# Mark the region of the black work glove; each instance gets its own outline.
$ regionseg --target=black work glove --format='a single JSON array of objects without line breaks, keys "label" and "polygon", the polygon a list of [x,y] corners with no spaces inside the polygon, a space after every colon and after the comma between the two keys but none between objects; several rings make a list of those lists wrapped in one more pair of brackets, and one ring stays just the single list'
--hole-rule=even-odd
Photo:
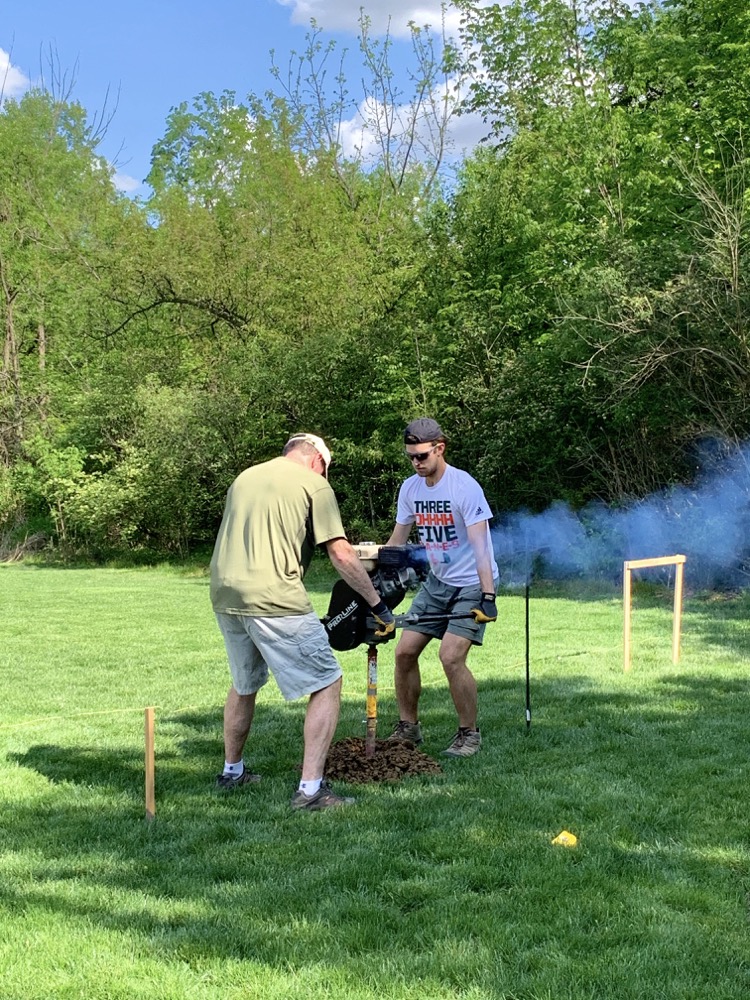
[{"label": "black work glove", "polygon": [[478,607],[471,610],[471,614],[473,615],[475,622],[480,623],[494,622],[497,618],[496,597],[495,593],[483,593],[481,601]]},{"label": "black work glove", "polygon": [[381,627],[373,634],[378,637],[394,637],[396,625],[394,616],[384,601],[381,599],[378,604],[370,609],[375,621]]}]

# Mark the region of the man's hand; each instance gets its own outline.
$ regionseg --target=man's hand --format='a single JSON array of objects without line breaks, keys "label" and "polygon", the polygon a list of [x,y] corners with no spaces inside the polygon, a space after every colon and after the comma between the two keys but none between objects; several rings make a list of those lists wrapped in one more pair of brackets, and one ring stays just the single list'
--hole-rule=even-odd
[{"label": "man's hand", "polygon": [[378,604],[370,609],[373,616],[380,629],[376,630],[374,635],[378,637],[395,637],[394,634],[396,626],[395,619],[391,611],[383,600],[381,599]]},{"label": "man's hand", "polygon": [[486,623],[495,621],[497,618],[496,597],[495,593],[483,593],[481,602],[477,608],[473,608],[471,613],[477,623]]}]

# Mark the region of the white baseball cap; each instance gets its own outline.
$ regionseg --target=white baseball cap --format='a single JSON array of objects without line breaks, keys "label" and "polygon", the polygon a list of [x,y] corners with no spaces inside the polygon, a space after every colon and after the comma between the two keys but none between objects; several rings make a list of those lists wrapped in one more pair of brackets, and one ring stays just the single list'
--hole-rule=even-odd
[{"label": "white baseball cap", "polygon": [[330,450],[322,438],[316,435],[305,433],[299,433],[291,436],[288,443],[295,441],[304,441],[312,445],[318,452],[324,461],[326,478],[328,474],[328,469],[332,458]]}]

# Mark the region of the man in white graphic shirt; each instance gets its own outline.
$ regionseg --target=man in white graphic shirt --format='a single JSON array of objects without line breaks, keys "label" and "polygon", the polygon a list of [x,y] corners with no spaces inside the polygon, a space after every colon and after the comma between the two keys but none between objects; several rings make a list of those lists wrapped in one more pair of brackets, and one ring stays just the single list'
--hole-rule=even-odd
[{"label": "man in white graphic shirt", "polygon": [[[405,545],[415,524],[429,561],[431,571],[411,605],[410,612],[432,620],[411,625],[404,630],[396,648],[395,683],[400,719],[389,739],[396,741],[423,742],[417,709],[422,686],[418,658],[432,638],[440,639],[439,655],[458,717],[458,729],[445,754],[456,757],[472,756],[481,747],[481,736],[477,721],[477,684],[466,662],[471,645],[481,645],[486,623],[497,620],[496,595],[498,572],[492,549],[489,527],[491,512],[480,485],[467,473],[448,464],[445,459],[446,439],[437,421],[422,417],[408,424],[404,432],[405,454],[416,472],[402,484],[399,494],[395,527],[386,545]],[[461,616],[465,618],[435,618],[440,615]]]}]

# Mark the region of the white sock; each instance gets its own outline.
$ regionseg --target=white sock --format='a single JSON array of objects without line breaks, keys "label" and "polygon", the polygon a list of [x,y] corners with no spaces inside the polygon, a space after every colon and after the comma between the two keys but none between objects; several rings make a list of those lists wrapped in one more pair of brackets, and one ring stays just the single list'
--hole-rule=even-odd
[{"label": "white sock", "polygon": [[321,786],[322,782],[322,778],[317,778],[304,781],[300,781],[299,788],[307,797],[311,797],[317,793]]},{"label": "white sock", "polygon": [[244,761],[242,758],[239,762],[233,763],[225,761],[223,775],[231,775],[235,777],[240,777],[244,772]]}]

